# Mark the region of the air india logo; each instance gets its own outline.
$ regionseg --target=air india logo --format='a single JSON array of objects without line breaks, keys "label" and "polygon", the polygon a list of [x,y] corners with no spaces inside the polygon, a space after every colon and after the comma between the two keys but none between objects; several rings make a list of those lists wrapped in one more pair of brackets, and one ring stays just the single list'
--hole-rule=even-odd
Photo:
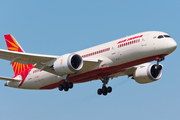
[{"label": "air india logo", "polygon": [[61,61],[60,65],[64,64],[63,63],[63,59],[61,59]]}]

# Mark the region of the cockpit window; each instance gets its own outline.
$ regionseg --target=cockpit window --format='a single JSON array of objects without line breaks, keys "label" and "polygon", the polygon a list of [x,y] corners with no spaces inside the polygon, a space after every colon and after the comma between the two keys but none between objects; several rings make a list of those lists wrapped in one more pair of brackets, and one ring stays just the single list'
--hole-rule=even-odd
[{"label": "cockpit window", "polygon": [[164,38],[172,38],[168,35],[159,35],[157,38],[159,39]]},{"label": "cockpit window", "polygon": [[163,35],[159,35],[158,38],[159,39],[164,38]]},{"label": "cockpit window", "polygon": [[164,35],[165,38],[172,38],[168,35]]}]

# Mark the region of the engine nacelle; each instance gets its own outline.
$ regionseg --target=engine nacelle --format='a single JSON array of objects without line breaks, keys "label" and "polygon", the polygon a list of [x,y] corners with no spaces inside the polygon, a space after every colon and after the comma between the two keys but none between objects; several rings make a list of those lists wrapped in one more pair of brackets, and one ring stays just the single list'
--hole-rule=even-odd
[{"label": "engine nacelle", "polygon": [[55,71],[56,72],[60,75],[69,74],[74,73],[80,70],[83,66],[83,60],[81,56],[77,54],[73,53],[71,54],[66,54],[60,57],[55,61],[53,66]]},{"label": "engine nacelle", "polygon": [[162,75],[162,65],[160,65],[160,69],[157,68],[157,64],[147,63],[148,64],[143,64],[146,66],[142,66],[138,67],[134,73],[133,77],[135,80],[137,82],[141,84],[148,83],[156,81],[160,79]]}]

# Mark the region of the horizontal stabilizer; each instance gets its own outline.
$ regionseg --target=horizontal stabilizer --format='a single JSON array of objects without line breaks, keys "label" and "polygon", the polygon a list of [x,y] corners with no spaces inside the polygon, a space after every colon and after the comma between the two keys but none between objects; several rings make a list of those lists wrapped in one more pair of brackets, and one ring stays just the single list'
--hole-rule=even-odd
[{"label": "horizontal stabilizer", "polygon": [[21,80],[20,79],[16,79],[5,77],[1,77],[0,75],[0,80],[11,81],[16,82],[20,82]]}]

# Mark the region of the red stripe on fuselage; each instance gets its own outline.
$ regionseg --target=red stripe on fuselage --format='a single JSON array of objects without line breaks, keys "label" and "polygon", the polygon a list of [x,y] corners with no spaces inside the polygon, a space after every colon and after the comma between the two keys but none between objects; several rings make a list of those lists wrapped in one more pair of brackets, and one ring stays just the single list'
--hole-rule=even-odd
[{"label": "red stripe on fuselage", "polygon": [[[104,68],[98,69],[91,71],[75,76],[70,77],[68,80],[68,82],[78,83],[89,82],[87,81],[97,80],[97,79],[112,75],[120,72],[123,72],[126,68],[141,64],[152,61],[156,58],[154,57],[161,56],[167,56],[165,55],[155,55],[157,56],[153,56],[137,60],[130,62],[115,66],[105,68],[104,70]],[[60,82],[48,85],[40,88],[41,89],[52,89],[57,88],[61,83],[62,85],[63,81],[62,79]]]}]

